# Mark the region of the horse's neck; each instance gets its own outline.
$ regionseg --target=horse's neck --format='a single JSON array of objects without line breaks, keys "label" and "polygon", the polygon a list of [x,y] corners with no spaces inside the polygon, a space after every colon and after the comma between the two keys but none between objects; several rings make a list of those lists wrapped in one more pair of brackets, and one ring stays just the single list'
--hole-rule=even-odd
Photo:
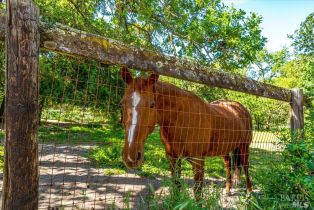
[{"label": "horse's neck", "polygon": [[173,85],[166,83],[159,82],[155,84],[156,103],[157,113],[157,123],[161,126],[168,126],[170,123],[175,121],[176,114],[180,112],[180,110],[189,110],[193,106],[197,106],[197,104],[204,103],[199,98],[192,93],[181,89]]},{"label": "horse's neck", "polygon": [[[171,97],[173,94],[171,90],[169,89],[171,88],[168,84],[159,82],[158,81],[155,85],[155,92],[156,100],[155,98],[156,103],[157,113],[157,124],[159,124],[159,126],[167,126],[169,119],[170,118],[169,113],[166,113],[169,108],[171,101],[170,101],[172,97]],[[173,108],[169,110],[174,110],[175,108],[176,107],[171,107]]]}]

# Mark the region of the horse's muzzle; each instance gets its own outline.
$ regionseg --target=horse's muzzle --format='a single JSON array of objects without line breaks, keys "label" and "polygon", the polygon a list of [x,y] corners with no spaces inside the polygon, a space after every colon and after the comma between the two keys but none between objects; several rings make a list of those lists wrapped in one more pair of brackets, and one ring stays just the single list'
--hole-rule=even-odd
[{"label": "horse's muzzle", "polygon": [[134,159],[132,158],[131,157],[129,154],[125,154],[124,150],[122,155],[123,157],[123,161],[126,166],[127,167],[131,169],[134,169],[140,167],[142,165],[144,158],[144,152],[137,152],[137,154],[136,154]]}]

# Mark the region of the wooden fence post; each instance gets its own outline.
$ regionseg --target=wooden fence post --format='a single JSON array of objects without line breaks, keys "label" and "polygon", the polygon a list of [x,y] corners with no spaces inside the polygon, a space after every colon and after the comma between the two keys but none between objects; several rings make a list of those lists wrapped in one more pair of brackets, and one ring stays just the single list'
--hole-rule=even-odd
[{"label": "wooden fence post", "polygon": [[299,137],[303,138],[304,136],[304,123],[303,104],[303,93],[302,89],[292,89],[291,102],[291,106],[290,117],[291,117],[290,121],[291,131],[293,134],[298,133],[299,135]]},{"label": "wooden fence post", "polygon": [[6,62],[6,79],[5,124],[6,133],[5,142],[5,152],[4,175],[2,194],[2,209],[38,209],[38,181],[39,177],[38,170],[38,83],[39,39],[39,9],[29,0],[7,0],[6,53],[7,53]]}]

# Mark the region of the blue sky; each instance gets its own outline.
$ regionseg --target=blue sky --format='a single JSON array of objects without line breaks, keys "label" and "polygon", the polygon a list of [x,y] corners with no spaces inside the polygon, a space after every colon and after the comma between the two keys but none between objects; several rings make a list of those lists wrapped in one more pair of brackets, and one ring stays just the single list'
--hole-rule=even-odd
[{"label": "blue sky", "polygon": [[314,12],[314,0],[223,0],[224,3],[229,4],[233,4],[235,8],[240,8],[246,11],[247,13],[252,12],[262,15],[263,19],[261,26],[263,28],[262,33],[268,40],[268,42],[266,45],[267,49],[271,51],[275,51],[279,50],[284,46],[288,46],[291,44],[291,40],[287,38],[287,34],[292,34],[299,26],[301,22],[305,20],[306,16],[312,12]]}]

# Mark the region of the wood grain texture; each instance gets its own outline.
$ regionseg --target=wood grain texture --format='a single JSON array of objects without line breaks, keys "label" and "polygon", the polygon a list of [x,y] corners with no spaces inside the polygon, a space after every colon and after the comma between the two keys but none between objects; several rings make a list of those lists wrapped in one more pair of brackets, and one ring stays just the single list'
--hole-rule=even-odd
[{"label": "wood grain texture", "polygon": [[17,1],[19,0],[7,0],[7,28],[6,41],[7,51],[6,74],[6,106],[5,110],[6,120],[5,158],[3,187],[2,192],[2,209],[38,209],[38,104],[38,72],[39,50],[39,23],[38,19],[39,9],[29,0]]}]

